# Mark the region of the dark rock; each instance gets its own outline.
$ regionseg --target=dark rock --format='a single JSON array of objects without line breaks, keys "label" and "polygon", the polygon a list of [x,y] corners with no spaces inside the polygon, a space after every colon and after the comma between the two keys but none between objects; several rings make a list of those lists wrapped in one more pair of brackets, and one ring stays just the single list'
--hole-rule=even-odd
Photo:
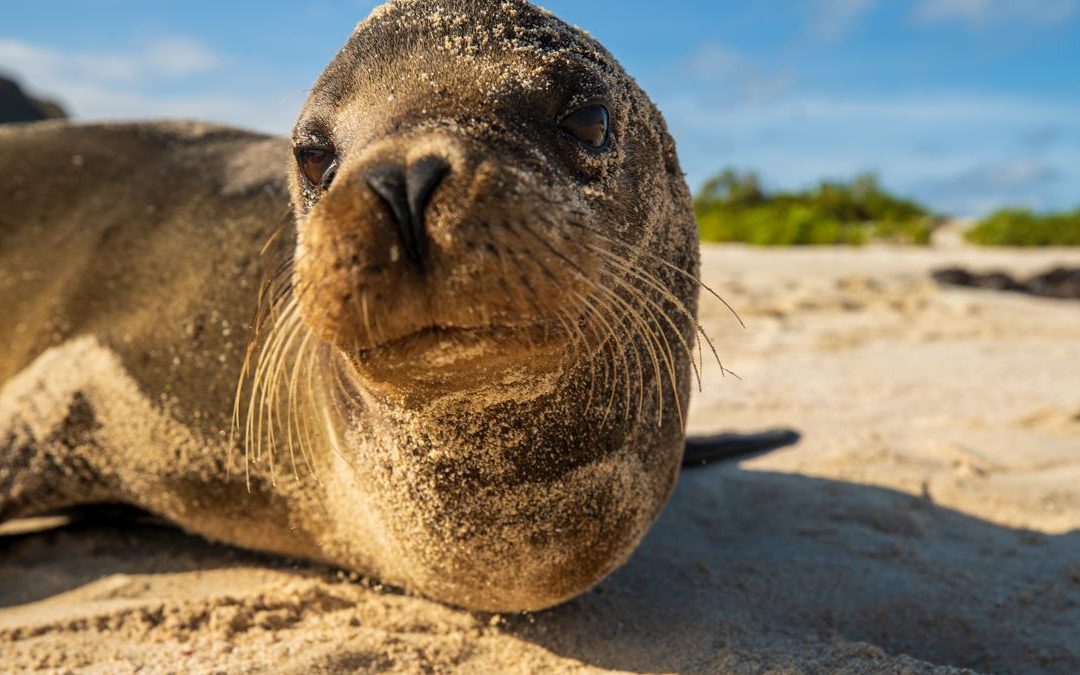
[{"label": "dark rock", "polygon": [[932,276],[938,283],[946,285],[1019,292],[1042,297],[1065,299],[1080,299],[1080,268],[1059,267],[1024,280],[1019,280],[1007,273],[1001,272],[975,273],[962,268],[947,268],[934,271]]},{"label": "dark rock", "polygon": [[16,82],[0,77],[0,123],[29,122],[67,117],[63,109],[55,102],[36,99],[28,96]]},{"label": "dark rock", "polygon": [[1060,267],[1033,278],[1028,282],[1029,292],[1047,297],[1080,299],[1080,268],[1068,268]]}]

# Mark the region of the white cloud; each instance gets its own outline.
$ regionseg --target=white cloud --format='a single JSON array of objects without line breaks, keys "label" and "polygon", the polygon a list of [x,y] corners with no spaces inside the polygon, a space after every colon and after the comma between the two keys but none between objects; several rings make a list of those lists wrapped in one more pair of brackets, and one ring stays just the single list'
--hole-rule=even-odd
[{"label": "white cloud", "polygon": [[928,126],[967,126],[982,124],[1041,126],[1052,125],[1073,128],[1080,119],[1080,103],[1047,101],[1005,96],[928,92],[921,94],[868,97],[856,98],[789,93],[766,100],[713,100],[709,96],[685,95],[669,98],[669,107],[674,112],[687,115],[702,130],[729,128],[733,124],[760,126],[822,122],[841,125],[856,123],[869,125]]},{"label": "white cloud", "polygon": [[791,101],[789,110],[796,114],[822,119],[903,123],[908,125],[916,123],[931,124],[1021,123],[1053,121],[1065,122],[1080,119],[1080,104],[1058,103],[999,96],[981,96],[929,93],[921,96],[902,96],[861,99],[802,97]]},{"label": "white cloud", "polygon": [[[227,61],[207,46],[185,37],[159,38],[125,50],[71,52],[0,37],[0,71],[14,77],[36,95],[59,100],[71,115],[84,119],[138,119],[160,117],[202,119],[246,126],[276,133],[287,133],[304,97],[300,91],[247,97],[232,93],[217,96],[178,93],[168,84],[181,84],[194,75],[214,75]],[[163,89],[172,91],[166,94],[157,93]]]},{"label": "white cloud", "polygon": [[180,77],[213,70],[221,64],[223,59],[209,48],[191,39],[179,37],[159,39],[149,44],[144,51],[145,63],[152,69],[164,75]]},{"label": "white cloud", "polygon": [[1063,172],[1055,166],[1029,158],[1015,157],[1003,161],[975,165],[953,174],[928,180],[918,186],[918,191],[936,204],[952,212],[967,215],[983,214],[1006,205],[1041,208],[1045,202],[1045,192],[1064,178]]},{"label": "white cloud", "polygon": [[685,63],[685,68],[699,81],[708,85],[718,95],[738,103],[759,102],[771,101],[779,97],[789,90],[794,83],[794,78],[791,74],[766,72],[760,69],[742,55],[724,46],[713,43],[707,43],[699,48]]},{"label": "white cloud", "polygon": [[872,10],[877,3],[877,0],[818,0],[814,12],[810,27],[810,35],[815,39],[828,42],[839,40],[848,34],[865,14]]},{"label": "white cloud", "polygon": [[741,77],[750,67],[749,62],[739,54],[729,48],[713,43],[709,43],[702,46],[689,58],[688,63],[691,72],[702,79],[714,81],[731,79]]},{"label": "white cloud", "polygon": [[979,27],[994,23],[1016,22],[1039,26],[1052,25],[1069,19],[1076,14],[1080,4],[1080,0],[920,0],[914,11],[914,16],[919,22],[928,24],[959,23]]},{"label": "white cloud", "polygon": [[[845,179],[867,170],[878,172],[890,188],[918,198],[946,213],[979,214],[1006,204],[1018,203],[1040,208],[1074,208],[1080,183],[1080,103],[973,93],[931,92],[861,97],[839,97],[790,91],[770,101],[734,102],[684,91],[659,100],[679,144],[680,157],[692,188],[727,164],[759,171],[769,185],[791,188],[811,185],[823,178]],[[1037,129],[1034,147],[1028,140]]]},{"label": "white cloud", "polygon": [[101,52],[97,51],[67,52],[39,46],[10,38],[0,38],[0,67],[19,74],[34,84],[43,84],[43,80],[60,79],[64,81],[123,82],[143,81],[155,78],[177,78],[213,70],[224,60],[207,47],[189,38],[160,38],[128,52]]}]

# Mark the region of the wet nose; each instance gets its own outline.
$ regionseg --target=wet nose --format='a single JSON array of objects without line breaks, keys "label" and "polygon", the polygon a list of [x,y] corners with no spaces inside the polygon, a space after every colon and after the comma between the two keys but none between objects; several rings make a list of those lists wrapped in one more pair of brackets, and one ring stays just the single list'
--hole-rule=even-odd
[{"label": "wet nose", "polygon": [[408,258],[421,269],[425,267],[428,251],[428,240],[425,224],[425,212],[435,191],[450,170],[450,164],[442,158],[429,156],[418,160],[407,167],[397,162],[384,162],[371,167],[366,174],[366,182],[389,208],[393,216],[401,242]]}]

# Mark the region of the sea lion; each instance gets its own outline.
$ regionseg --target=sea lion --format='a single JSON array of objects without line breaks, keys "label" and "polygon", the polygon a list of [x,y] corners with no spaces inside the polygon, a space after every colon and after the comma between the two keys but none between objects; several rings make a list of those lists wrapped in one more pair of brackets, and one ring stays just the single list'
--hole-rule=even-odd
[{"label": "sea lion", "polygon": [[684,420],[692,380],[698,285],[698,231],[672,138],[655,106],[608,52],[582,32],[522,0],[400,0],[384,5],[362,22],[314,86],[289,142],[200,124],[90,125],[51,123],[0,129],[0,345],[0,520],[91,502],[131,503],[207,537],[245,547],[331,563],[458,606],[487,611],[535,610],[558,604],[586,590],[627,559],[670,495],[683,456]]}]

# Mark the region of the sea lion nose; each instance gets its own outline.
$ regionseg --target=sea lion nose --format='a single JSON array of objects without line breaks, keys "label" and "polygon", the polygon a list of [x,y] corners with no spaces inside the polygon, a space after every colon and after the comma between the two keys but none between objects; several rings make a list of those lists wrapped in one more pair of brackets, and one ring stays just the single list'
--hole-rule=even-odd
[{"label": "sea lion nose", "polygon": [[439,157],[427,156],[416,161],[406,168],[398,162],[382,162],[370,168],[366,174],[366,183],[389,207],[396,223],[400,239],[408,257],[422,270],[425,266],[428,249],[428,239],[424,221],[427,207],[435,191],[450,170],[449,162]]}]

